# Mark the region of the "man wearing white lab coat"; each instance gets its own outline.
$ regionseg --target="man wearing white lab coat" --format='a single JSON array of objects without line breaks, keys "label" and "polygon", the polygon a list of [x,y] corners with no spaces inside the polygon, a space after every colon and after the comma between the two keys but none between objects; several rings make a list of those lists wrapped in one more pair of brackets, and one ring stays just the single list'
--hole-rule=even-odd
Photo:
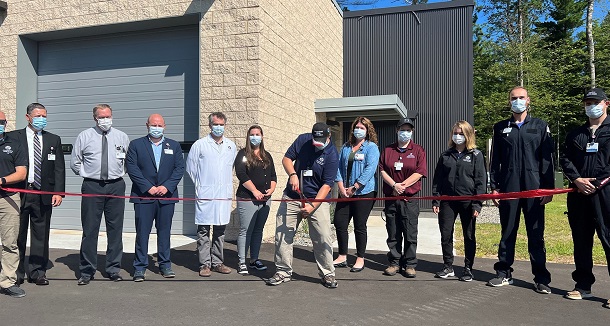
[{"label": "man wearing white lab coat", "polygon": [[[209,126],[211,130],[210,134],[200,139],[194,143],[189,153],[186,164],[186,171],[194,183],[197,198],[202,199],[197,202],[195,220],[198,227],[197,247],[200,266],[199,276],[209,277],[212,271],[224,274],[231,274],[231,269],[223,264],[223,250],[225,229],[230,220],[233,189],[232,167],[236,154],[236,144],[228,138],[223,137],[226,117],[222,112],[214,112],[209,115]],[[210,239],[210,228],[213,229],[211,242]]]}]

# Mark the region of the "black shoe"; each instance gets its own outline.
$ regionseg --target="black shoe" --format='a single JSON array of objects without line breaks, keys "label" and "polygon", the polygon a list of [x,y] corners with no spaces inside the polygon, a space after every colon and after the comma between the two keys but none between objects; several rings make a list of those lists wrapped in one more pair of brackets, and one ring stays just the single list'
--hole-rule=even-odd
[{"label": "black shoe", "polygon": [[337,288],[338,284],[336,280],[334,275],[328,274],[321,278],[321,282],[325,287],[330,288]]},{"label": "black shoe", "polygon": [[469,282],[473,280],[474,278],[471,269],[467,267],[466,266],[463,270],[462,276],[459,279],[460,281]]},{"label": "black shoe", "polygon": [[49,282],[45,275],[42,275],[37,278],[34,283],[39,286],[44,286],[49,285]]},{"label": "black shoe", "polygon": [[352,267],[350,270],[350,272],[360,272],[365,269],[365,268],[364,264],[363,266],[358,268],[356,267]]},{"label": "black shoe", "polygon": [[108,275],[108,279],[115,282],[123,281],[123,279],[121,275],[117,272],[118,273],[109,273]]},{"label": "black shoe", "polygon": [[135,271],[133,277],[133,281],[136,282],[141,282],[145,281],[145,271]]},{"label": "black shoe", "polygon": [[80,285],[87,285],[91,282],[90,281],[94,279],[94,277],[89,275],[84,274],[83,273],[79,279],[78,278],[77,284]]},{"label": "black shoe", "polygon": [[347,260],[344,261],[339,263],[333,263],[334,267],[337,268],[346,268],[348,267]]},{"label": "black shoe", "polygon": [[3,294],[7,295],[11,297],[18,298],[25,297],[25,291],[15,284],[7,288],[1,288],[0,291]]}]

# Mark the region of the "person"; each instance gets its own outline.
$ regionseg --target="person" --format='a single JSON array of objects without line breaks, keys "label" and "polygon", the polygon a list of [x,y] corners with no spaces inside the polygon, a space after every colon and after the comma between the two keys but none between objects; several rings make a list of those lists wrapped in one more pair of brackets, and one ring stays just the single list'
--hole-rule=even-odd
[{"label": "person", "polygon": [[[451,136],[448,142],[449,149],[442,153],[439,158],[434,173],[432,189],[433,196],[472,196],[486,193],[487,185],[487,173],[483,153],[476,148],[474,128],[466,121],[460,120],[453,125]],[[476,248],[476,238],[475,234],[476,220],[481,211],[482,202],[478,200],[459,201],[441,200],[432,200],[433,213],[438,214],[438,220],[441,237],[441,243],[444,267],[434,275],[443,279],[455,276],[453,265],[454,258],[453,251],[453,237],[455,220],[459,213],[463,233],[465,257],[464,262],[464,267],[460,280],[465,281],[473,281],[472,271]]]},{"label": "person", "polygon": [[313,243],[313,251],[321,283],[328,288],[337,288],[333,263],[333,255],[330,214],[330,203],[318,201],[313,202],[308,199],[324,200],[330,198],[330,192],[335,180],[338,167],[338,154],[336,148],[332,145],[330,129],[325,123],[319,122],[313,125],[312,132],[299,135],[286,152],[282,160],[282,164],[289,177],[283,196],[284,201],[280,204],[276,217],[275,256],[276,273],[270,278],[266,280],[266,284],[274,286],[290,281],[292,277],[293,242],[296,231],[302,219],[307,220],[310,237]]},{"label": "person", "polygon": [[[553,141],[547,123],[528,114],[530,102],[527,90],[519,86],[512,89],[509,94],[509,104],[512,111],[512,116],[495,124],[493,130],[492,151],[490,165],[490,187],[493,194],[540,189],[554,189],[553,150]],[[501,227],[501,237],[498,250],[498,261],[494,266],[497,275],[488,281],[487,285],[496,287],[512,284],[512,265],[514,261],[515,246],[521,211],[523,212],[528,240],[528,248],[534,280],[535,291],[544,294],[552,293],[549,285],[551,276],[546,266],[546,253],[544,239],[544,205],[552,201],[552,195],[539,198],[529,198],[497,201],[493,201],[499,208]]]},{"label": "person", "polygon": [[[206,136],[196,141],[193,145],[188,156],[186,164],[186,171],[194,183],[197,198],[206,199],[197,201],[196,208],[195,222],[197,226],[197,248],[200,267],[199,273],[200,277],[210,277],[212,271],[224,274],[231,274],[231,269],[224,264],[224,257],[223,250],[225,229],[230,220],[231,210],[231,201],[233,189],[232,169],[236,154],[236,144],[224,135],[227,118],[222,112],[212,112],[208,118],[211,132]],[[210,244],[210,233],[213,228],[212,239]]]},{"label": "person", "polygon": [[[566,298],[576,300],[591,297],[591,288],[595,281],[592,269],[593,265],[592,255],[593,239],[596,230],[605,253],[607,263],[610,263],[610,205],[610,189],[607,185],[610,175],[610,142],[608,142],[610,134],[610,118],[607,114],[607,109],[610,102],[602,88],[593,88],[587,92],[583,99],[583,103],[588,120],[581,126],[576,128],[567,135],[565,142],[565,149],[560,160],[564,174],[570,182],[570,186],[578,191],[568,193],[567,198],[568,219],[574,244],[574,254],[575,270],[571,275],[576,284],[574,289],[566,294]],[[605,308],[610,308],[610,299],[604,303]]]},{"label": "person", "polygon": [[[271,197],[276,188],[277,180],[274,164],[271,154],[265,150],[262,127],[254,125],[248,129],[245,147],[238,152],[234,163],[235,171],[240,184],[236,192],[237,204],[237,210],[239,214],[240,226],[238,238],[238,274],[248,275],[248,268],[259,270],[264,270],[268,268],[258,259],[263,236],[263,230],[270,211]],[[249,265],[246,267],[246,257],[250,248],[250,256]]]},{"label": "person", "polygon": [[[130,203],[134,203],[136,234],[133,281],[138,282],[145,281],[145,273],[148,266],[148,245],[149,237],[154,221],[157,232],[157,240],[158,262],[160,274],[166,278],[175,278],[175,273],[171,268],[170,249],[170,234],[175,205],[179,196],[177,187],[184,174],[185,166],[182,150],[179,143],[164,136],[166,125],[163,117],[159,114],[151,114],[146,123],[148,135],[131,141],[128,151],[126,161],[127,172],[132,182]],[[165,199],[144,199],[135,197],[156,197]]]},{"label": "person", "polygon": [[[352,132],[348,141],[342,147],[339,156],[339,168],[336,179],[340,197],[347,198],[375,198],[377,186],[375,175],[377,168],[380,154],[377,142],[377,135],[371,121],[365,117],[357,117],[352,124],[351,128]],[[336,231],[339,255],[333,263],[335,267],[347,267],[348,241],[348,226],[353,216],[357,255],[356,260],[349,272],[361,272],[364,268],[364,255],[367,243],[367,221],[374,204],[375,200],[359,200],[347,202],[337,202],[335,210],[334,223]]]},{"label": "person", "polygon": [[409,118],[402,118],[397,125],[397,133],[398,141],[384,148],[381,154],[379,169],[384,182],[383,189],[385,197],[403,197],[403,199],[385,201],[386,230],[388,234],[387,243],[389,250],[387,256],[390,263],[384,271],[384,275],[393,276],[398,272],[409,278],[416,278],[417,259],[416,255],[417,245],[419,206],[418,201],[409,198],[416,195],[421,189],[421,179],[427,177],[426,154],[421,146],[413,142],[412,138],[415,126],[413,120]]},{"label": "person", "polygon": [[[47,123],[47,110],[41,103],[32,103],[27,106],[26,117],[28,124],[25,128],[10,132],[9,136],[16,140],[28,155],[29,164],[26,180],[16,185],[17,188],[65,193],[65,164],[60,137],[45,130]],[[21,193],[20,224],[18,242],[20,260],[17,272],[18,284],[23,283],[27,274],[27,281],[42,286],[49,284],[46,274],[49,257],[49,245],[50,223],[53,208],[62,204],[62,195]],[[28,225],[30,229],[30,252],[27,269],[25,265],[25,257],[28,234]]]},{"label": "person", "polygon": [[20,217],[20,193],[7,191],[1,188],[6,188],[25,180],[27,173],[28,160],[27,155],[22,146],[18,142],[7,135],[6,130],[7,122],[5,113],[0,111],[0,240],[2,244],[2,252],[0,256],[1,269],[0,270],[0,293],[13,297],[18,298],[24,297],[26,294],[24,290],[20,288],[17,282],[17,270],[19,262],[18,240]]},{"label": "person", "polygon": [[107,246],[105,270],[109,279],[116,282],[124,280],[120,274],[121,262],[123,251],[122,234],[124,218],[125,201],[121,198],[113,198],[102,195],[109,195],[124,196],[126,187],[123,178],[125,171],[125,161],[129,143],[128,137],[124,132],[112,127],[112,108],[107,104],[98,104],[93,109],[93,118],[97,125],[81,132],[76,138],[72,152],[70,166],[75,174],[83,177],[81,190],[82,194],[102,196],[84,196],[81,200],[82,239],[80,249],[80,260],[78,285],[87,285],[92,280],[97,269],[97,244],[102,215],[104,215],[108,242]]}]

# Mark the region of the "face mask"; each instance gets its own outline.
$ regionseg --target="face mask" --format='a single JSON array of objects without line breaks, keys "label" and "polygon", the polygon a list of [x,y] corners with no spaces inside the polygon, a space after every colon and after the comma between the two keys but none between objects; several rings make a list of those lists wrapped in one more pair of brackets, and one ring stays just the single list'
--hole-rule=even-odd
[{"label": "face mask", "polygon": [[44,129],[47,125],[47,118],[45,117],[34,117],[33,116],[31,125],[35,130],[40,131]]},{"label": "face mask", "polygon": [[604,102],[600,102],[599,104],[595,105],[590,105],[585,107],[586,113],[586,115],[590,118],[594,119],[598,118],[603,115],[603,113],[604,107],[603,109]]},{"label": "face mask", "polygon": [[102,119],[98,119],[97,123],[99,128],[103,131],[107,131],[111,128],[112,124],[112,118],[100,118]]},{"label": "face mask", "polygon": [[5,125],[0,125],[0,134],[3,134],[5,131]]},{"label": "face mask", "polygon": [[398,140],[401,142],[405,143],[411,140],[412,135],[412,131],[399,131],[398,134]]},{"label": "face mask", "polygon": [[457,145],[460,145],[464,143],[465,141],[465,136],[463,135],[453,135],[452,138],[453,142]]},{"label": "face mask", "polygon": [[324,150],[327,146],[329,142],[328,140],[326,143],[318,142],[314,140],[313,139],[313,144],[315,147],[317,151],[319,151]]},{"label": "face mask", "polygon": [[354,128],[353,135],[354,135],[356,139],[364,139],[366,136],[366,131],[362,129],[356,128],[355,130]]},{"label": "face mask", "polygon": [[511,102],[511,108],[514,113],[521,113],[525,111],[526,109],[526,100],[524,99],[516,99]]},{"label": "face mask", "polygon": [[262,140],[262,136],[249,136],[250,143],[254,146],[259,146],[261,144]]},{"label": "face mask", "polygon": [[212,128],[212,134],[217,137],[221,137],[224,133],[224,126],[217,125],[213,125]]},{"label": "face mask", "polygon": [[153,138],[160,138],[162,137],[164,132],[164,128],[163,127],[151,126],[149,128],[149,135]]}]

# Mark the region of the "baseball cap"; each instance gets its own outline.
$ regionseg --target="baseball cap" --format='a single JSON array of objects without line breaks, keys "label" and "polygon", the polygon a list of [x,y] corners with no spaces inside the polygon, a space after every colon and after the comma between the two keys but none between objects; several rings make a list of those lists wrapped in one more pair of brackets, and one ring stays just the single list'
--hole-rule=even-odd
[{"label": "baseball cap", "polygon": [[593,88],[589,90],[588,90],[584,96],[583,101],[583,102],[590,99],[599,100],[604,100],[608,99],[603,89],[599,88]]},{"label": "baseball cap", "polygon": [[407,124],[412,125],[410,126],[414,128],[414,121],[412,119],[408,118],[403,118],[398,121],[397,128],[400,128],[402,125]]},{"label": "baseball cap", "polygon": [[317,122],[319,123],[315,123],[312,129],[312,134],[315,141],[320,142],[326,142],[327,139],[330,134],[330,129],[328,125],[322,122]]}]

